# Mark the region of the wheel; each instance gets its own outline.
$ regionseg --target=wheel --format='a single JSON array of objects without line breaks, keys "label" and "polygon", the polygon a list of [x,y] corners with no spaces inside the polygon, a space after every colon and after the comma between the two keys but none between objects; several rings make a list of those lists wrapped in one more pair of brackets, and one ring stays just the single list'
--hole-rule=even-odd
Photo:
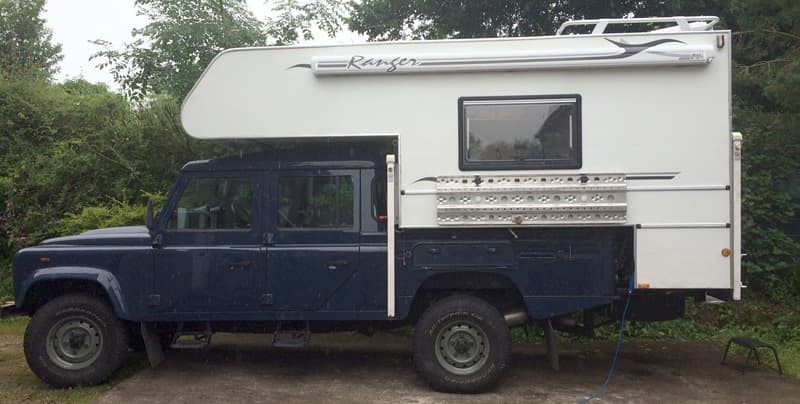
[{"label": "wheel", "polygon": [[510,364],[511,350],[511,339],[509,329],[499,311],[482,299],[466,295],[456,295],[445,298],[434,304],[423,313],[416,325],[414,343],[414,361],[418,370],[435,390],[454,393],[478,393],[486,391],[494,386]]},{"label": "wheel", "polygon": [[40,378],[49,384],[58,387],[99,384],[107,380],[121,365],[126,355],[129,344],[129,332],[110,307],[103,301],[94,297],[78,294],[72,294],[56,298],[41,307],[30,320],[24,336],[24,353],[31,370]]}]

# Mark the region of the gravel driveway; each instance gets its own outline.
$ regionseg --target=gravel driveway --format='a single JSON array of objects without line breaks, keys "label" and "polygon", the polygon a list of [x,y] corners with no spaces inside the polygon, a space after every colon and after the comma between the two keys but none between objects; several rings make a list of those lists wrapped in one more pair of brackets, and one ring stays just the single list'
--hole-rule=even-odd
[{"label": "gravel driveway", "polygon": [[[575,403],[596,390],[605,378],[614,348],[609,341],[562,344],[560,372],[550,370],[542,344],[519,344],[514,347],[513,366],[495,390],[487,394],[464,396],[433,392],[413,370],[409,337],[382,332],[370,338],[353,333],[313,335],[311,347],[301,350],[272,349],[269,335],[216,334],[207,350],[184,350],[168,352],[166,361],[157,369],[147,369],[123,382],[99,398],[100,403],[187,403],[210,402],[357,403],[511,403],[518,402]],[[800,402],[800,380],[784,376],[766,367],[750,367],[743,376],[738,366],[720,366],[722,348],[712,343],[665,341],[633,341],[624,343],[616,374],[601,402],[685,402],[757,403]],[[731,362],[738,365],[743,361],[742,356],[733,356]]]}]

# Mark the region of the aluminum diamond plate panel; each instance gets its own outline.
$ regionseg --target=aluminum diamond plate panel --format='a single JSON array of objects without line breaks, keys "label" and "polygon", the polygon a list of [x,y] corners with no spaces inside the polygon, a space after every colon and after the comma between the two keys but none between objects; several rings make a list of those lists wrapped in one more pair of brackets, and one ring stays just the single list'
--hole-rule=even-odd
[{"label": "aluminum diamond plate panel", "polygon": [[528,175],[506,176],[499,175],[453,176],[437,177],[437,224],[445,226],[510,226],[624,224],[626,220],[626,178],[624,174],[582,174],[578,175]]}]

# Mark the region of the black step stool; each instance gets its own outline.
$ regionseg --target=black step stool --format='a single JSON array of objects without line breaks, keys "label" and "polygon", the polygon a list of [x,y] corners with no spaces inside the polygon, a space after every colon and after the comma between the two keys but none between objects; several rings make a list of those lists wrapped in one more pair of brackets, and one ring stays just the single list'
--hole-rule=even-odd
[{"label": "black step stool", "polygon": [[[744,336],[738,336],[730,339],[725,350],[721,363],[721,364],[725,364],[726,357],[732,344],[736,344],[749,350],[744,366],[746,366],[749,362],[752,356],[755,355],[757,361],[760,365],[760,358],[757,351],[758,348],[768,348],[773,352],[778,368],[778,372],[782,375],[783,373],[776,349],[771,345],[753,338]],[[742,369],[742,373],[744,373],[744,367]]]}]

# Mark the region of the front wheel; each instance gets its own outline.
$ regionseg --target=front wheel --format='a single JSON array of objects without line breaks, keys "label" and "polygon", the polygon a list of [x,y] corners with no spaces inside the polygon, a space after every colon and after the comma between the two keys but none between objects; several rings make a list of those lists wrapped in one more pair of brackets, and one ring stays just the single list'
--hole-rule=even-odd
[{"label": "front wheel", "polygon": [[422,314],[416,326],[414,344],[414,359],[417,368],[434,389],[446,392],[459,393],[481,393],[493,387],[510,364],[511,350],[510,332],[501,314],[497,309],[480,298],[466,295],[454,295],[438,301]]},{"label": "front wheel", "polygon": [[129,339],[128,331],[105,301],[86,295],[74,294],[59,297],[47,303],[34,314],[26,330],[24,338],[24,352],[30,368],[36,375],[49,384],[58,387],[99,384],[107,380],[109,376],[121,366],[127,352]]}]

